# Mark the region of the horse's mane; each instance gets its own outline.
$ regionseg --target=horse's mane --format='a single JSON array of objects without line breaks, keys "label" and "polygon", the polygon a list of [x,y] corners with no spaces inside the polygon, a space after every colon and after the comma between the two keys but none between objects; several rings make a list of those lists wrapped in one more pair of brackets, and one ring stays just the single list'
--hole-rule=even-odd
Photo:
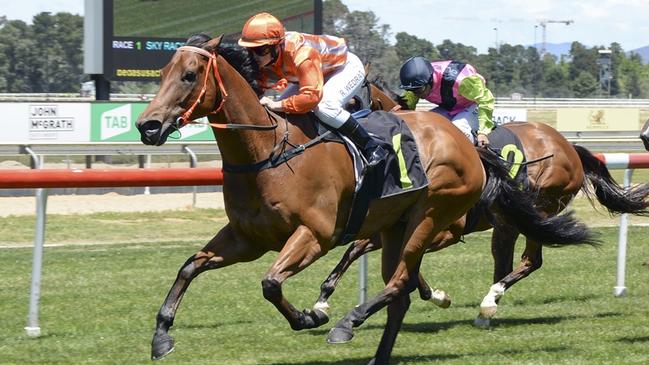
[{"label": "horse's mane", "polygon": [[[260,96],[264,94],[264,90],[260,86],[258,82],[259,68],[254,58],[246,48],[242,47],[235,43],[221,43],[216,51],[246,80],[256,94]],[[209,35],[202,33],[192,35],[186,42],[186,45],[190,46],[203,47],[208,41],[212,39]]]},{"label": "horse's mane", "polygon": [[399,104],[403,110],[408,110],[410,109],[408,105],[407,100],[401,95],[391,90],[383,78],[381,74],[376,75],[369,80],[368,81],[382,91],[389,97]]}]

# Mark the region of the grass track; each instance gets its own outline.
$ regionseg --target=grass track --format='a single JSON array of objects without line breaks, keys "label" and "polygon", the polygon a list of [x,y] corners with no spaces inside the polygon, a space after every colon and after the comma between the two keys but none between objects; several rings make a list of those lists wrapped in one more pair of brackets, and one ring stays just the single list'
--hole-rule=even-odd
[{"label": "grass track", "polygon": [[[490,285],[491,265],[487,234],[471,235],[466,243],[426,256],[422,270],[430,282],[448,291],[455,302],[447,311],[421,301],[415,295],[394,352],[394,364],[647,364],[649,360],[649,268],[641,264],[649,258],[649,227],[631,227],[627,280],[630,295],[625,298],[614,298],[617,228],[600,228],[605,244],[599,249],[584,247],[546,249],[544,267],[508,292],[502,302],[492,330],[481,330],[471,327],[477,306]],[[31,249],[0,249],[0,272],[3,284],[0,295],[0,364],[150,364],[149,347],[156,313],[181,263],[201,245],[187,240],[205,233],[191,231],[192,227],[181,224],[173,230],[186,239],[163,241],[153,233],[155,243],[140,243],[59,247],[46,249],[42,284],[41,323],[43,338],[27,339],[22,328],[26,325]],[[374,352],[379,340],[385,317],[383,310],[357,330],[354,340],[349,344],[334,346],[325,343],[325,336],[332,323],[315,330],[294,332],[261,294],[260,279],[276,255],[271,253],[256,261],[206,273],[196,279],[186,294],[171,332],[177,342],[176,350],[162,364],[288,364],[319,365],[365,364]],[[317,296],[319,283],[343,252],[338,248],[284,285],[285,294],[299,308],[310,307]],[[354,266],[332,299],[332,322],[339,320],[357,301],[357,270]],[[64,242],[71,237],[91,236],[97,242],[113,239],[115,232],[105,236],[83,230],[83,221],[74,228],[64,224],[48,226],[48,242]],[[101,221],[159,220],[157,215],[103,214],[76,217]],[[378,273],[379,255],[370,256],[370,294],[376,293],[381,287]],[[122,225],[124,236],[132,238],[141,225]],[[215,212],[198,210],[190,221],[200,220],[202,214],[213,216]],[[76,233],[64,233],[68,229],[75,229]],[[139,239],[147,235],[140,230]]]}]

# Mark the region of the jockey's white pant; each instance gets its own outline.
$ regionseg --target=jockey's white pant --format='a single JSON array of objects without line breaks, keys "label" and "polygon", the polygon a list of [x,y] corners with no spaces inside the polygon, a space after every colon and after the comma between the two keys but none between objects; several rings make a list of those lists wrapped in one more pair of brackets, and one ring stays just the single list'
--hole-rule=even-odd
[{"label": "jockey's white pant", "polygon": [[451,118],[451,122],[463,133],[464,133],[471,142],[474,146],[476,142],[475,137],[479,128],[478,115],[478,110],[477,105],[473,105],[463,110]]},{"label": "jockey's white pant", "polygon": [[[327,76],[324,81],[322,99],[313,111],[320,120],[334,128],[338,128],[349,119],[350,113],[344,109],[344,105],[353,97],[360,94],[365,76],[364,66],[358,57],[348,51],[346,64],[335,72]],[[280,100],[296,94],[299,90],[299,84],[291,83],[284,91],[279,98]]]}]

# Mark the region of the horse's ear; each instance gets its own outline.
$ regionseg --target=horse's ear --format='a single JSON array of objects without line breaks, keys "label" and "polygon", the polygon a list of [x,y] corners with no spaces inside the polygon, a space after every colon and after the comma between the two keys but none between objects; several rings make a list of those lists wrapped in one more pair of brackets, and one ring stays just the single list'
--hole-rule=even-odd
[{"label": "horse's ear", "polygon": [[223,36],[224,35],[221,35],[208,41],[204,47],[204,49],[211,52],[216,50],[216,49],[220,44],[222,40]]},{"label": "horse's ear", "polygon": [[369,73],[371,69],[371,62],[369,62],[364,65],[365,73],[365,75],[369,75]]}]

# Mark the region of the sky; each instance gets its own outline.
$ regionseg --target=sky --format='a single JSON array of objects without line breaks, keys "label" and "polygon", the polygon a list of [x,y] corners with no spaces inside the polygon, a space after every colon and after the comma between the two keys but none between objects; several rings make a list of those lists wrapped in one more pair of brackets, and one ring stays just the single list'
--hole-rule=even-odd
[{"label": "sky", "polygon": [[[649,12],[649,0],[466,0],[458,3],[445,0],[341,0],[350,10],[371,11],[379,18],[379,24],[389,24],[393,35],[402,31],[437,44],[446,39],[477,48],[479,53],[485,53],[488,48],[503,43],[529,45],[542,42],[542,30],[541,21],[574,21],[569,25],[558,23],[546,23],[546,39],[548,43],[560,43],[577,41],[589,47],[602,45],[607,46],[614,42],[620,43],[623,49],[628,51],[649,45],[649,22],[646,17]],[[84,0],[0,0],[0,14],[12,20],[19,19],[29,23],[35,14],[45,11],[54,13],[64,11],[83,15]]]}]

